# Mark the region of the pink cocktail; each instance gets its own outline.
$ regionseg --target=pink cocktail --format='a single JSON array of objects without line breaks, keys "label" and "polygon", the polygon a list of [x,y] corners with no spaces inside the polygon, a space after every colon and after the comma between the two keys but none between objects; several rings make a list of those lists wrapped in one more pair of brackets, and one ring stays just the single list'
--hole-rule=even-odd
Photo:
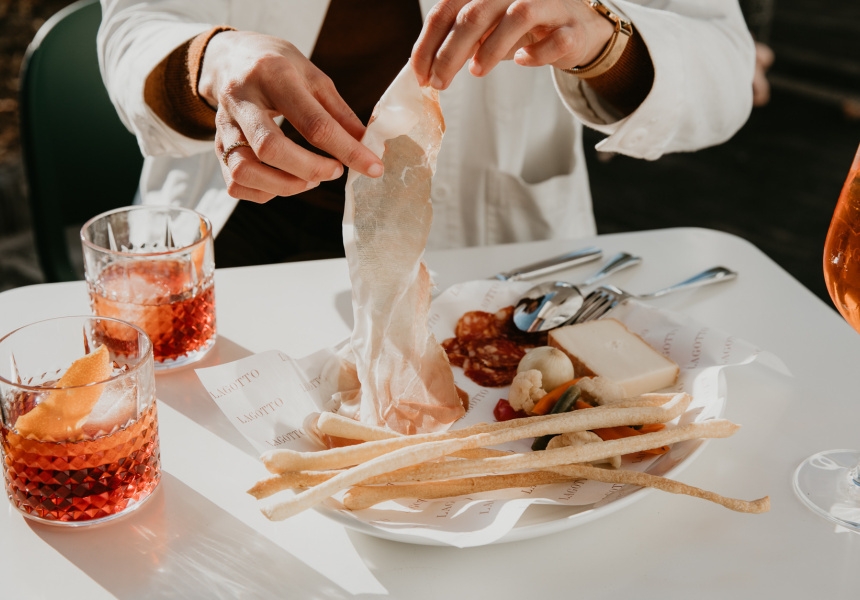
[{"label": "pink cocktail", "polygon": [[140,206],[120,209],[99,215],[84,225],[81,234],[84,251],[86,275],[92,310],[95,315],[118,318],[135,324],[144,330],[152,340],[156,369],[178,366],[199,360],[214,344],[216,336],[214,282],[214,257],[211,228],[207,219],[193,211],[168,207],[145,207]]}]

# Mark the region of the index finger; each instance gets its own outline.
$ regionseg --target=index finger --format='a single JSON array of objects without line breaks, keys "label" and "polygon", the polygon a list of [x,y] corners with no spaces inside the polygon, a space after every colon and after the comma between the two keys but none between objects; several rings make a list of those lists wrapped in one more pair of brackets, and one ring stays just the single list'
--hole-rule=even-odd
[{"label": "index finger", "polygon": [[371,177],[379,177],[383,171],[381,160],[368,148],[358,140],[315,98],[309,94],[302,94],[290,98],[283,112],[284,116],[307,141],[317,148],[329,154],[349,168]]},{"label": "index finger", "polygon": [[453,28],[460,10],[467,4],[469,0],[441,0],[431,10],[426,18],[421,32],[412,52],[411,61],[413,69],[420,84],[425,85],[430,84],[431,69],[437,53],[450,32]]}]

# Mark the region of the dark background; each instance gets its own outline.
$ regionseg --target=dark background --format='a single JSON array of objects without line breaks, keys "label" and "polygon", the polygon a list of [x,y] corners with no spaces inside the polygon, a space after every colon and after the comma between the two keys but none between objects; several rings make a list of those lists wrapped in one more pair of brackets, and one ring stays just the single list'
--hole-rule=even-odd
[{"label": "dark background", "polygon": [[[753,35],[771,46],[777,58],[769,73],[773,93],[769,104],[755,109],[744,129],[725,144],[694,153],[668,155],[654,162],[600,155],[592,149],[601,137],[593,131],[586,134],[587,155],[599,233],[606,233],[683,226],[700,226],[726,231],[748,239],[819,296],[828,300],[821,275],[822,248],[830,216],[860,139],[860,3],[856,0],[746,0],[742,3]],[[42,281],[32,244],[17,129],[17,98],[18,72],[27,45],[46,18],[71,2],[64,0],[0,0],[0,290]]]}]

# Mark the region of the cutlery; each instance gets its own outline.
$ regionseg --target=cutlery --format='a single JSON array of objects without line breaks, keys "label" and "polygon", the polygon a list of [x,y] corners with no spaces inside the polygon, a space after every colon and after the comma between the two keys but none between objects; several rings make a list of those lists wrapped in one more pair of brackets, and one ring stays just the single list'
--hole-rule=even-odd
[{"label": "cutlery", "polygon": [[577,285],[561,281],[550,281],[541,283],[531,288],[518,302],[514,309],[513,320],[518,329],[529,332],[544,331],[562,324],[577,312],[582,304],[585,294],[582,290],[618,271],[640,263],[641,258],[622,251],[605,263],[599,270],[582,282]]},{"label": "cutlery", "polygon": [[534,278],[599,259],[602,255],[602,249],[591,246],[569,252],[550,258],[494,275],[493,278],[505,281],[520,281]]},{"label": "cutlery", "polygon": [[674,285],[647,294],[631,294],[611,285],[600,286],[589,294],[585,299],[580,309],[564,325],[578,323],[593,320],[603,316],[612,309],[629,299],[645,300],[659,297],[671,293],[733,279],[737,277],[737,273],[724,267],[715,267],[702,272]]}]

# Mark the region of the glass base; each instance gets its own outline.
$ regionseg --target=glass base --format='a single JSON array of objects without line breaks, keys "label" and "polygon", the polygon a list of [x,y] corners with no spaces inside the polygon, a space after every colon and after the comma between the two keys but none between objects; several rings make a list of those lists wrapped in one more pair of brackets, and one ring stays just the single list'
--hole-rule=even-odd
[{"label": "glass base", "polygon": [[206,343],[196,350],[183,355],[175,359],[168,359],[161,361],[156,360],[154,363],[154,370],[157,372],[167,371],[197,362],[203,358],[215,345],[217,334],[213,334]]},{"label": "glass base", "polygon": [[795,493],[802,502],[817,514],[843,527],[860,532],[860,455],[860,451],[843,449],[824,451],[811,456],[799,465],[795,471],[793,480]]},{"label": "glass base", "polygon": [[29,513],[19,508],[18,511],[22,516],[31,521],[54,527],[63,528],[85,528],[105,524],[124,517],[134,512],[148,501],[157,491],[160,477],[153,489],[139,499],[131,503],[121,511],[96,519],[64,521],[43,518],[33,513]]}]

